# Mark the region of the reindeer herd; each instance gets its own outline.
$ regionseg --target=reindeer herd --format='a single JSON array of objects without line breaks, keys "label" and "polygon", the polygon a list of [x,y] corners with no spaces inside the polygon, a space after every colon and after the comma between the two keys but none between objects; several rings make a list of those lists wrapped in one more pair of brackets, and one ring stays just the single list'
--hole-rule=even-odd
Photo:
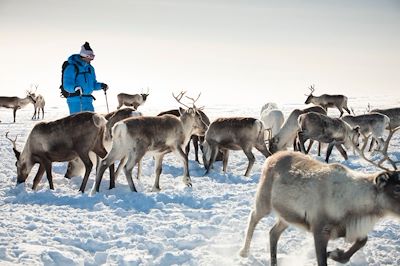
[{"label": "reindeer herd", "polygon": [[[351,115],[345,95],[330,95],[312,96],[315,89],[313,85],[305,103],[314,103],[313,107],[292,110],[286,120],[276,105],[270,103],[262,107],[259,119],[250,117],[220,117],[211,122],[203,110],[195,105],[200,96],[195,99],[182,92],[172,96],[183,108],[163,112],[156,116],[144,116],[136,109],[146,101],[148,93],[133,95],[119,93],[117,110],[105,116],[89,112],[82,112],[53,121],[37,123],[30,133],[22,152],[17,151],[16,140],[5,134],[12,143],[17,162],[17,183],[25,182],[34,165],[38,163],[39,167],[34,179],[32,189],[36,189],[44,173],[47,177],[50,189],[54,189],[52,178],[52,162],[69,162],[65,177],[70,178],[77,175],[84,175],[80,190],[83,194],[93,166],[97,164],[95,182],[91,193],[99,192],[102,177],[108,167],[110,176],[110,189],[115,188],[117,176],[123,171],[131,190],[136,192],[135,181],[139,179],[142,157],[151,153],[155,162],[155,180],[152,191],[159,191],[163,157],[172,152],[182,163],[184,185],[192,187],[188,159],[190,139],[201,147],[206,174],[212,171],[215,160],[222,160],[222,170],[226,171],[230,150],[242,150],[248,159],[248,165],[244,175],[248,177],[255,162],[254,147],[266,157],[255,197],[255,203],[250,214],[244,246],[240,252],[243,257],[248,255],[251,241],[257,222],[273,211],[278,219],[270,232],[270,247],[271,265],[277,265],[277,243],[282,232],[290,225],[304,228],[313,234],[318,265],[327,265],[327,258],[346,264],[354,253],[366,244],[368,234],[379,219],[389,214],[400,216],[400,174],[393,159],[388,154],[390,139],[400,127],[400,108],[376,109],[361,115]],[[352,150],[366,161],[383,171],[367,175],[356,172],[339,163],[327,164],[334,146],[347,160],[347,151]],[[35,113],[33,119],[38,119],[36,108],[41,108],[43,117],[44,98],[29,91],[26,98],[0,97],[0,106],[13,109],[15,123],[15,111],[31,102],[35,104]],[[347,250],[326,251],[329,240],[342,237],[355,243]],[[322,144],[327,144],[325,163],[308,155],[314,141],[319,142],[318,153],[320,157]],[[370,150],[381,155],[379,161],[372,160],[366,154],[366,146],[371,136]],[[340,118],[328,116],[327,110],[335,106],[340,111]],[[137,177],[133,179],[132,174],[134,166],[138,166]],[[350,114],[343,117],[343,109]],[[385,166],[385,162],[390,163],[390,168]],[[304,147],[308,139],[310,145]],[[292,146],[294,151],[287,151]]]}]

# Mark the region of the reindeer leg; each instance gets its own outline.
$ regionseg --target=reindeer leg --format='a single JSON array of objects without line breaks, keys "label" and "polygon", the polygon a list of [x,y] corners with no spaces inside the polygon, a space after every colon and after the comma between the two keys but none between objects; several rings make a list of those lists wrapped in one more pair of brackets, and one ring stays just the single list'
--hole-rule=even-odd
[{"label": "reindeer leg", "polygon": [[14,108],[13,111],[13,121],[15,124],[16,120],[16,112],[18,108]]},{"label": "reindeer leg", "polygon": [[315,227],[312,231],[313,231],[314,241],[318,266],[327,266],[327,251],[326,251],[328,243],[330,236],[330,232],[324,225],[320,224]]},{"label": "reindeer leg", "polygon": [[355,253],[367,243],[368,237],[364,237],[366,238],[357,239],[355,243],[346,251],[340,250],[342,249],[337,249],[333,251],[327,253],[328,257],[331,258],[331,259],[343,264],[347,263],[354,254]]},{"label": "reindeer leg", "polygon": [[348,158],[347,154],[346,152],[342,146],[341,144],[335,144],[335,146],[344,158],[346,161]]},{"label": "reindeer leg", "polygon": [[245,173],[245,176],[249,176],[251,169],[255,161],[255,158],[252,152],[251,153],[251,148],[249,149],[243,149],[243,150],[249,161],[249,163]]},{"label": "reindeer leg", "polygon": [[181,156],[181,159],[183,163],[184,170],[183,175],[183,181],[187,187],[192,187],[192,184],[189,171],[188,162],[188,158],[186,154],[185,154],[181,148],[181,147],[178,146],[177,150],[175,151],[180,158]]},{"label": "reindeer leg", "polygon": [[154,156],[155,158],[155,182],[152,189],[152,192],[157,192],[161,190],[159,185],[159,181],[162,170],[162,162],[164,155],[165,154],[162,154]]},{"label": "reindeer leg", "polygon": [[194,147],[195,157],[195,161],[199,163],[200,163],[199,160],[198,154],[199,146],[199,137],[195,135],[193,135],[192,138],[192,142]]},{"label": "reindeer leg", "polygon": [[308,154],[314,142],[314,140],[310,139],[309,141],[309,145],[306,151],[305,150],[305,154]]},{"label": "reindeer leg", "polygon": [[[250,244],[253,236],[254,231],[259,221],[270,212],[270,207],[262,201],[262,204],[258,204],[258,202],[261,202],[261,199],[257,198],[256,203],[254,208],[251,212],[249,216],[247,230],[246,236],[245,240],[244,245],[239,254],[243,257],[247,257],[249,253]],[[265,202],[269,202],[269,198],[268,200],[267,198]],[[260,196],[263,197],[263,195]]]},{"label": "reindeer leg", "polygon": [[225,172],[226,174],[227,165],[229,157],[229,150],[227,149],[221,150],[223,153],[223,172]]},{"label": "reindeer leg", "polygon": [[33,190],[37,190],[36,189],[45,171],[45,167],[44,167],[43,163],[39,163],[39,167],[38,171],[35,176],[32,187]]},{"label": "reindeer leg", "polygon": [[305,146],[304,143],[307,139],[305,136],[304,132],[302,131],[298,131],[297,136],[297,137],[299,141],[300,151],[304,153],[306,152]]},{"label": "reindeer leg", "polygon": [[110,179],[109,189],[115,188],[115,179],[116,181],[115,174],[115,164],[111,164],[109,167],[109,171]]},{"label": "reindeer leg", "polygon": [[90,159],[88,155],[89,154],[82,154],[79,156],[83,163],[84,163],[85,167],[85,173],[81,186],[79,190],[80,191],[83,193],[84,193],[87,182],[91,171],[93,166],[93,164]]},{"label": "reindeer leg", "polygon": [[320,142],[318,142],[318,156],[321,156],[321,149],[322,143]]},{"label": "reindeer leg", "polygon": [[44,161],[44,164],[45,168],[48,181],[50,189],[53,190],[54,190],[54,187],[52,177],[52,162],[48,160]]},{"label": "reindeer leg", "polygon": [[327,164],[329,160],[329,158],[330,156],[333,148],[335,144],[332,142],[330,142],[328,146],[326,155],[326,159],[325,160]]},{"label": "reindeer leg", "polygon": [[124,169],[124,173],[126,177],[127,181],[131,191],[133,192],[137,192],[132,177],[132,172],[134,167],[138,162],[141,158],[138,157],[131,153],[130,156],[129,154],[130,159],[125,165],[123,169]]},{"label": "reindeer leg", "polygon": [[278,220],[272,228],[269,233],[270,237],[270,248],[271,266],[274,265],[276,266],[277,264],[277,244],[280,237],[282,233],[288,226],[289,225],[280,219],[278,219]]},{"label": "reindeer leg", "polygon": [[207,170],[206,168],[206,173],[204,174],[208,174],[211,169],[213,168],[213,164],[215,161],[217,155],[218,149],[216,145],[211,145],[211,151],[210,160],[208,166]]}]

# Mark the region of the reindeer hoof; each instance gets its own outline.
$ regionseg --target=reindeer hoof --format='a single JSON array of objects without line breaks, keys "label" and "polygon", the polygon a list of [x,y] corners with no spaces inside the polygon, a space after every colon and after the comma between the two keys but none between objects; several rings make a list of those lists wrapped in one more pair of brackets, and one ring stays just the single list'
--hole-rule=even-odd
[{"label": "reindeer hoof", "polygon": [[239,253],[240,256],[244,258],[248,257],[249,253],[249,251],[245,249],[241,249]]},{"label": "reindeer hoof", "polygon": [[349,260],[349,258],[345,257],[344,254],[345,253],[344,250],[340,249],[337,249],[327,253],[328,257],[335,261],[336,261],[343,264],[348,262]]},{"label": "reindeer hoof", "polygon": [[152,192],[158,192],[162,190],[158,187],[157,189],[157,187],[153,187],[151,191]]},{"label": "reindeer hoof", "polygon": [[185,185],[188,187],[192,187],[192,183],[189,183]]}]

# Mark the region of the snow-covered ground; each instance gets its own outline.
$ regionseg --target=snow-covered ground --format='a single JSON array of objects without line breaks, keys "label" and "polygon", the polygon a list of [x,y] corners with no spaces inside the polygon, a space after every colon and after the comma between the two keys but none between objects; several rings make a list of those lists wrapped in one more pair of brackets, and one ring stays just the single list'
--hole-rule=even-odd
[{"label": "snow-covered ground", "polygon": [[[12,123],[12,110],[0,109],[0,202],[0,265],[210,265],[269,265],[269,251],[268,232],[274,222],[273,215],[264,218],[257,226],[248,258],[241,258],[238,254],[243,242],[248,216],[252,206],[261,168],[265,158],[255,149],[256,162],[249,177],[243,177],[248,161],[242,152],[231,152],[227,173],[222,173],[220,162],[215,164],[215,169],[205,176],[203,166],[195,162],[192,147],[190,155],[190,171],[193,183],[193,188],[186,188],[181,180],[182,170],[180,162],[172,155],[165,156],[160,184],[162,191],[158,193],[149,192],[154,181],[152,158],[145,157],[138,193],[131,193],[123,175],[118,178],[116,189],[108,190],[108,173],[105,174],[100,193],[90,196],[89,192],[95,176],[92,172],[85,195],[78,192],[81,181],[81,176],[68,180],[63,177],[66,170],[66,163],[53,163],[55,191],[50,190],[44,175],[37,191],[31,191],[32,180],[37,168],[32,171],[25,185],[16,186],[16,174],[15,159],[11,144],[4,136],[7,130],[12,137],[18,134],[17,146],[21,150],[29,133],[36,122],[31,120],[32,105],[17,112],[17,123]],[[398,220],[386,219],[378,223],[370,234],[368,244],[354,255],[348,265],[400,265],[400,228]],[[278,248],[278,258],[280,265],[316,265],[312,235],[294,228],[289,228],[281,237]],[[205,112],[213,119],[226,116],[249,116],[258,117],[261,106],[227,106],[206,106]],[[400,105],[398,99],[388,98],[349,99],[349,104],[357,113],[364,113],[368,101],[374,107],[390,107]],[[348,161],[344,161],[338,152],[334,151],[330,161],[343,163],[353,169],[364,172],[372,172],[378,170],[351,153]],[[45,121],[63,117],[67,113],[65,105],[48,107]],[[400,133],[393,138],[390,150],[394,157],[400,158],[399,147]],[[140,110],[146,115],[154,115],[165,109],[143,105]],[[306,106],[295,103],[285,103],[279,105],[287,116],[292,109]],[[330,242],[330,249],[349,244],[339,240]],[[330,109],[329,114],[337,116],[338,112]],[[329,261],[329,265],[337,265],[334,261]],[[101,105],[97,110],[106,110]]]}]

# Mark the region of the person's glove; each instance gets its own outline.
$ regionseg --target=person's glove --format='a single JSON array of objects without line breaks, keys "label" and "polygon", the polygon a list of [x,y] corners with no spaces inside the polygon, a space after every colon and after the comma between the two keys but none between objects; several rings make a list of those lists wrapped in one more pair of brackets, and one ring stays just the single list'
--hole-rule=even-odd
[{"label": "person's glove", "polygon": [[101,83],[101,88],[105,91],[107,91],[109,87],[108,86],[107,84],[103,83]]},{"label": "person's glove", "polygon": [[76,90],[74,91],[79,93],[79,96],[83,95],[82,94],[82,88],[81,87],[77,87],[74,89]]}]

